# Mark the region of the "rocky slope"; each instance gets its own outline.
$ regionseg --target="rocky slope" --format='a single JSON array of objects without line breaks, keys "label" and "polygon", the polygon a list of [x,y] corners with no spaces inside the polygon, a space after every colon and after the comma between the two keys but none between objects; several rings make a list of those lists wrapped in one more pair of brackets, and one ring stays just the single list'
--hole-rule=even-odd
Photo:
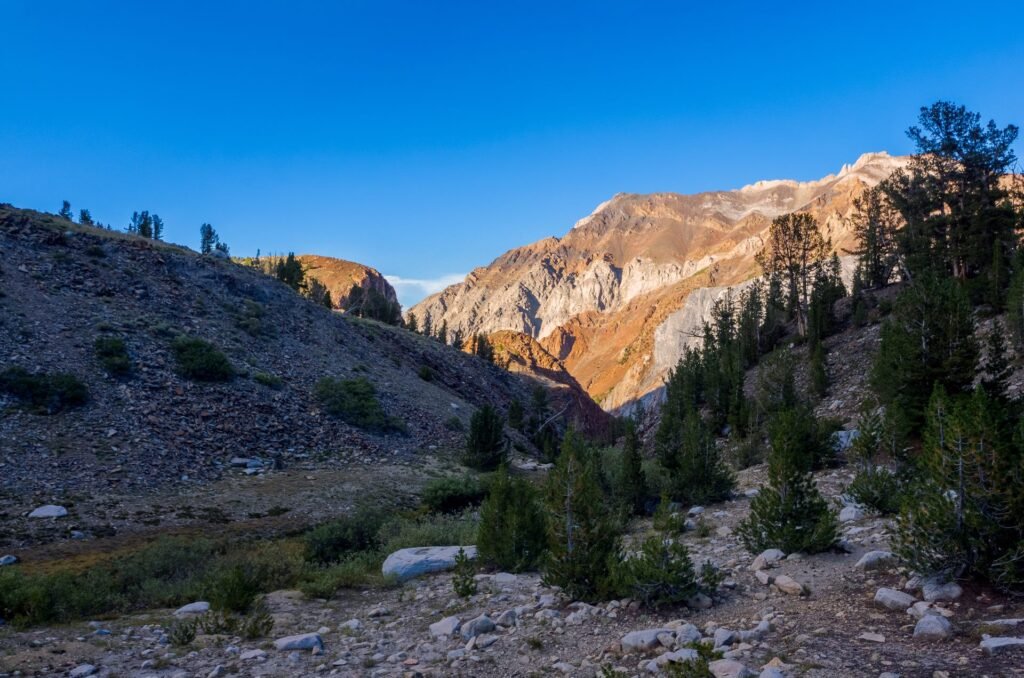
[{"label": "rocky slope", "polygon": [[306,275],[319,281],[327,287],[336,306],[345,310],[352,286],[357,285],[365,290],[374,290],[389,300],[397,303],[396,292],[387,280],[375,269],[361,264],[327,256],[306,254],[295,256],[304,268]]},{"label": "rocky slope", "polygon": [[[306,301],[283,284],[250,268],[171,245],[78,225],[44,214],[0,205],[0,370],[18,366],[34,372],[72,373],[88,387],[88,403],[53,415],[33,413],[0,393],[0,547],[67,539],[70,533],[89,535],[185,523],[190,512],[177,507],[202,501],[235,520],[272,508],[274,500],[305,497],[290,515],[302,519],[344,511],[343,497],[331,505],[304,486],[300,470],[362,478],[367,486],[347,485],[351,494],[388,481],[390,468],[400,477],[456,457],[464,445],[464,433],[452,429],[452,416],[465,423],[475,408],[489,402],[503,410],[511,398],[527,399],[535,383],[419,335],[370,321],[355,320]],[[409,434],[382,435],[361,430],[325,413],[312,395],[314,384],[325,376],[369,379],[387,413],[401,420]],[[205,384],[179,376],[171,344],[181,334],[210,341],[225,354],[237,373],[231,381]],[[106,374],[93,347],[98,338],[123,338],[133,366],[130,375],[117,378]],[[60,504],[71,509],[72,519],[59,525],[23,517],[38,504]],[[427,383],[418,374],[427,365],[435,377]],[[199,500],[210,482],[221,491]],[[401,481],[406,493],[420,481]],[[363,466],[379,469],[377,474],[360,474]],[[139,503],[134,497],[162,498]]]},{"label": "rocky slope", "polygon": [[[839,252],[854,245],[847,221],[854,198],[907,162],[905,158],[874,152],[818,181],[802,182],[783,180],[758,182],[738,190],[686,195],[667,193],[646,195],[618,194],[579,222],[562,238],[549,238],[505,253],[488,266],[473,270],[464,281],[428,298],[411,309],[417,316],[467,333],[512,330],[536,337],[607,411],[625,406],[659,387],[666,367],[676,362],[660,345],[672,330],[663,326],[670,316],[685,308],[687,299],[695,289],[739,284],[757,274],[752,255],[761,249],[772,218],[795,210],[813,213]],[[699,318],[682,322],[696,324]]]},{"label": "rocky slope", "polygon": [[576,426],[595,434],[602,432],[610,425],[611,417],[596,404],[566,369],[564,365],[535,340],[526,334],[506,330],[489,334],[489,340],[495,351],[495,363],[504,369],[517,374],[523,374],[548,388],[551,410],[565,421],[573,421]]}]

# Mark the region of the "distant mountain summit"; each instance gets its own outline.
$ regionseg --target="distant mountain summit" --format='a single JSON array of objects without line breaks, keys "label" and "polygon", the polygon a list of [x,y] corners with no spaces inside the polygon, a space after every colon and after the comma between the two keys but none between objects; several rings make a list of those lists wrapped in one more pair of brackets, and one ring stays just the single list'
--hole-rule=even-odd
[{"label": "distant mountain summit", "polygon": [[673,193],[617,194],[580,220],[561,238],[550,237],[504,253],[487,266],[475,269],[461,282],[425,299],[410,310],[419,318],[468,334],[513,330],[536,338],[605,409],[616,409],[660,387],[666,362],[675,362],[661,350],[655,366],[656,332],[672,313],[682,310],[693,290],[741,283],[757,274],[752,256],[762,248],[771,219],[788,212],[805,211],[813,215],[839,252],[854,245],[847,221],[855,198],[907,163],[909,158],[881,152],[865,154],[836,173],[814,181],[764,180],[737,189],[685,195]]},{"label": "distant mountain summit", "polygon": [[395,290],[380,272],[369,266],[337,258],[310,254],[295,256],[305,270],[306,276],[317,279],[328,289],[335,304],[342,309],[347,308],[350,293],[354,285],[362,288],[366,291],[374,290],[392,302],[398,302]]}]

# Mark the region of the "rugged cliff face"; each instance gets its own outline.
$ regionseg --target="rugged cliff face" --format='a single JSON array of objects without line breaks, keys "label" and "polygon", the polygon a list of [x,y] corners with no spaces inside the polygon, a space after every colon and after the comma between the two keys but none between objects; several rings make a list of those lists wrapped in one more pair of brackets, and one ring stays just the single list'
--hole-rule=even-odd
[{"label": "rugged cliff face", "polygon": [[307,276],[317,279],[327,287],[335,304],[342,309],[346,308],[352,286],[357,285],[366,290],[374,290],[392,301],[397,301],[396,292],[383,276],[376,269],[357,263],[335,258],[317,255],[300,255],[296,257],[305,269]]},{"label": "rugged cliff face", "polygon": [[505,253],[486,267],[476,269],[462,282],[424,300],[412,309],[419,317],[468,333],[514,330],[537,338],[606,410],[618,409],[657,389],[665,372],[679,357],[674,327],[698,326],[711,302],[710,292],[700,292],[692,303],[686,301],[695,290],[738,285],[758,274],[752,256],[762,248],[772,218],[789,212],[806,211],[815,216],[839,253],[854,245],[848,223],[853,199],[906,163],[906,159],[873,152],[821,180],[806,182],[785,180],[763,181],[735,190],[686,195],[663,193],[646,195],[618,194],[576,224],[564,237],[546,239]]}]

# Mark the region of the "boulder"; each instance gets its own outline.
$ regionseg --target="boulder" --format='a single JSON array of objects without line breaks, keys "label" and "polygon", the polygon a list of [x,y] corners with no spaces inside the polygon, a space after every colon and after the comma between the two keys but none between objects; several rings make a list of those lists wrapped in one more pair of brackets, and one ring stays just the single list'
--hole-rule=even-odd
[{"label": "boulder", "polygon": [[456,616],[449,616],[429,626],[429,631],[432,637],[437,638],[446,638],[451,636],[457,632],[461,626],[461,620]]},{"label": "boulder", "polygon": [[174,612],[174,616],[187,616],[204,614],[210,610],[210,603],[203,601],[197,601],[181,607]]},{"label": "boulder", "polygon": [[738,635],[734,631],[720,626],[714,633],[714,644],[713,646],[716,650],[733,645],[734,643],[738,641]]},{"label": "boulder", "polygon": [[757,674],[738,661],[731,659],[721,659],[709,663],[708,667],[715,678],[756,678]]},{"label": "boulder", "polygon": [[702,636],[701,632],[694,624],[687,623],[678,627],[675,631],[675,635],[677,643],[684,646],[701,640]]},{"label": "boulder", "polygon": [[[424,574],[453,569],[455,565],[455,559],[460,549],[460,546],[438,546],[436,547],[423,547],[402,549],[389,555],[383,563],[382,571],[385,576],[394,576],[401,582]],[[476,546],[471,546],[462,547],[467,557],[471,559],[476,558]]]},{"label": "boulder", "polygon": [[467,622],[461,626],[461,635],[464,640],[468,641],[476,636],[494,631],[495,627],[495,623],[485,614],[484,614]]},{"label": "boulder", "polygon": [[17,563],[19,559],[13,555],[5,555],[0,558],[0,567],[5,566],[13,565]]},{"label": "boulder", "polygon": [[698,593],[685,600],[685,605],[691,609],[700,610],[710,609],[713,605],[713,601],[710,597],[703,593]]},{"label": "boulder", "polygon": [[[44,505],[34,509],[31,513],[27,514],[29,518],[56,518],[68,516],[68,512],[65,507],[56,505]],[[81,674],[85,676],[90,674]]]},{"label": "boulder", "polygon": [[906,610],[907,614],[916,619],[920,619],[927,615],[940,615],[946,617],[952,616],[953,612],[944,608],[936,607],[934,604],[922,601],[916,601],[911,607]]},{"label": "boulder", "polygon": [[986,655],[992,656],[1014,648],[1024,648],[1024,638],[1010,637],[986,637],[980,642],[980,647]]},{"label": "boulder", "polygon": [[759,675],[759,678],[785,678],[785,674],[777,667],[765,667]]},{"label": "boulder", "polygon": [[771,566],[784,558],[786,554],[778,549],[767,549],[757,556],[749,568],[754,571],[764,569]]},{"label": "boulder", "polygon": [[315,653],[323,652],[323,642],[321,636],[317,633],[305,633],[281,638],[274,641],[275,649],[282,652],[287,651],[311,650]]},{"label": "boulder", "polygon": [[777,588],[784,593],[791,595],[801,595],[805,593],[804,586],[788,575],[780,575],[774,579],[773,584]]},{"label": "boulder", "polygon": [[353,618],[339,625],[339,631],[351,633],[359,631],[363,628],[363,624],[359,619]]},{"label": "boulder", "polygon": [[649,652],[661,646],[658,636],[663,633],[671,633],[673,630],[666,628],[656,628],[634,631],[626,634],[620,641],[624,652]]},{"label": "boulder", "polygon": [[243,652],[239,655],[239,659],[244,661],[255,660],[263,660],[266,656],[266,652],[261,649],[254,649]]},{"label": "boulder", "polygon": [[948,639],[953,636],[954,631],[951,623],[944,617],[940,615],[925,615],[916,624],[913,634],[914,639],[928,641],[935,641]]},{"label": "boulder", "polygon": [[836,452],[844,452],[851,447],[853,442],[859,435],[859,430],[854,429],[852,430],[844,430],[836,431],[833,435],[833,445]]},{"label": "boulder", "polygon": [[857,569],[868,571],[875,570],[884,569],[897,564],[897,558],[893,552],[878,550],[865,553],[854,566]]},{"label": "boulder", "polygon": [[94,665],[88,664],[82,664],[71,670],[68,675],[72,678],[83,678],[94,674],[99,670]]},{"label": "boulder", "polygon": [[913,597],[906,593],[889,588],[881,588],[875,593],[874,600],[875,604],[884,608],[895,611],[905,611],[914,604],[915,600]]}]

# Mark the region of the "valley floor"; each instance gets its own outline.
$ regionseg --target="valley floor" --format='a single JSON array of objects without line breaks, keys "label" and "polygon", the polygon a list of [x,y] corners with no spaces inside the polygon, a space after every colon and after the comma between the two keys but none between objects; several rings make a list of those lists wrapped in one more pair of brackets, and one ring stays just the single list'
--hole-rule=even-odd
[{"label": "valley floor", "polygon": [[[319,632],[324,652],[277,651],[271,641],[247,641],[225,636],[200,636],[187,648],[166,645],[166,632],[174,611],[158,610],[122,618],[23,631],[0,627],[0,675],[88,675],[87,663],[101,676],[349,676],[433,675],[496,676],[562,675],[595,676],[606,666],[623,675],[648,675],[648,664],[695,625],[702,635],[726,639],[735,630],[735,642],[722,649],[753,673],[724,673],[720,675],[759,675],[764,666],[780,668],[783,676],[919,677],[1024,675],[1024,651],[1019,647],[991,657],[978,646],[985,622],[1024,616],[1024,603],[966,587],[959,599],[935,604],[949,615],[957,634],[943,641],[925,642],[911,638],[916,620],[903,611],[880,608],[871,601],[879,587],[903,590],[906,580],[896,569],[865,571],[854,566],[864,553],[889,547],[890,521],[870,516],[844,523],[842,532],[851,552],[785,558],[766,572],[772,578],[787,575],[804,587],[807,595],[793,595],[761,582],[732,530],[748,511],[749,499],[742,492],[760,486],[765,469],[758,467],[739,473],[740,495],[736,500],[705,508],[704,517],[712,532],[704,538],[691,531],[684,537],[697,563],[711,558],[729,575],[714,606],[699,612],[677,607],[654,613],[637,610],[625,600],[594,606],[570,602],[542,584],[537,575],[479,575],[479,593],[466,600],[454,595],[449,574],[428,576],[392,589],[342,592],[330,601],[307,600],[296,591],[279,591],[266,598],[276,623],[271,638]],[[468,642],[459,635],[432,637],[430,625],[452,615],[465,623],[485,613],[494,620],[515,609],[516,623],[491,629]],[[649,652],[622,647],[625,634],[648,629],[668,630]],[[818,475],[824,495],[835,499],[850,478],[842,468]]]}]

